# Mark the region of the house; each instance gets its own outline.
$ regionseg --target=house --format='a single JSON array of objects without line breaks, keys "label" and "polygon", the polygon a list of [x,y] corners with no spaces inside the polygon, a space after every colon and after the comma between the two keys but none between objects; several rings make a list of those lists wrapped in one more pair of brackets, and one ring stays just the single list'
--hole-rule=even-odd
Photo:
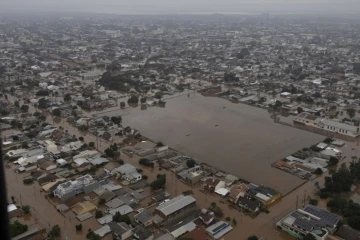
[{"label": "house", "polygon": [[266,206],[267,206],[273,203],[278,200],[282,197],[282,194],[279,192],[269,187],[263,186],[257,186],[257,187],[250,189],[249,193],[256,199]]},{"label": "house", "polygon": [[347,225],[342,225],[336,233],[335,235],[339,238],[343,240],[360,240],[360,231],[353,229]]},{"label": "house", "polygon": [[177,174],[179,175],[180,179],[189,184],[194,184],[200,181],[205,175],[205,171],[203,171],[202,167],[198,165],[194,167],[183,171]]},{"label": "house", "polygon": [[112,170],[111,173],[112,174],[120,174],[121,178],[122,178],[131,183],[134,183],[141,180],[142,179],[142,175],[139,173],[138,173],[136,169],[133,165],[127,163],[123,165]]},{"label": "house", "polygon": [[211,224],[214,220],[215,216],[214,212],[210,211],[206,209],[202,209],[200,214],[199,217],[202,222],[206,225],[207,225]]},{"label": "house", "polygon": [[119,199],[119,198],[115,198],[105,203],[105,206],[109,208],[107,209],[115,209],[125,204],[124,203],[124,202]]},{"label": "house", "polygon": [[133,235],[136,239],[143,240],[153,240],[154,238],[154,236],[152,232],[148,229],[141,225],[137,225],[133,230],[132,229]]},{"label": "house", "polygon": [[136,222],[144,226],[145,227],[146,227],[152,224],[153,222],[153,216],[151,216],[147,210],[145,210],[135,215],[134,218],[135,222]]},{"label": "house", "polygon": [[71,198],[72,198],[78,194],[83,193],[88,193],[99,187],[99,183],[90,176],[89,174],[82,176],[73,181],[68,181],[64,183],[59,184],[54,192],[53,191],[54,195],[55,196],[59,198],[63,201],[65,201]]},{"label": "house", "polygon": [[310,233],[318,240],[325,240],[329,234],[333,234],[341,218],[334,214],[322,209],[316,207],[311,205],[307,205],[304,209],[300,209],[293,211],[278,222],[276,224],[277,228],[297,238],[302,238],[306,235]]},{"label": "house", "polygon": [[221,238],[222,237],[227,233],[233,229],[231,225],[228,223],[221,221],[220,221],[216,223],[207,228],[206,229],[207,234],[211,236],[212,238],[217,239]]},{"label": "house", "polygon": [[261,205],[259,201],[254,199],[252,199],[248,197],[240,197],[238,201],[238,206],[247,211],[252,212],[258,212],[260,209],[260,205]]},{"label": "house", "polygon": [[123,240],[129,238],[133,235],[132,230],[130,226],[123,222],[118,223],[114,222],[109,222],[108,225],[113,233],[114,239],[121,240]]},{"label": "house", "polygon": [[342,153],[341,150],[334,148],[328,147],[322,151],[321,150],[321,154],[322,154],[329,157],[340,157]]},{"label": "house", "polygon": [[210,178],[206,179],[203,185],[204,189],[205,189],[211,192],[215,192],[217,190],[221,188],[224,188],[225,186],[225,182],[220,180],[216,178]]},{"label": "house", "polygon": [[155,213],[161,217],[165,222],[172,222],[182,217],[195,210],[196,208],[196,201],[192,196],[188,196],[180,195],[179,196],[172,199],[160,205],[155,208]]},{"label": "house", "polygon": [[77,215],[81,215],[92,211],[96,209],[97,208],[94,204],[89,201],[83,201],[85,202],[80,202],[76,204],[72,207],[72,211]]},{"label": "house", "polygon": [[114,209],[109,209],[108,212],[113,215],[114,215],[118,212],[122,215],[126,215],[134,211],[133,210],[129,205],[123,205],[119,207]]},{"label": "house", "polygon": [[107,225],[102,226],[100,229],[98,229],[93,232],[101,237],[101,238],[105,236],[110,233],[111,233],[111,228]]},{"label": "house", "polygon": [[113,216],[112,214],[108,214],[104,216],[95,220],[99,221],[97,222],[102,225],[107,224],[113,221]]},{"label": "house", "polygon": [[245,184],[241,183],[243,184],[236,185],[233,185],[230,189],[229,194],[229,198],[231,202],[237,203],[239,198],[241,197],[245,197],[246,194],[250,188]]}]

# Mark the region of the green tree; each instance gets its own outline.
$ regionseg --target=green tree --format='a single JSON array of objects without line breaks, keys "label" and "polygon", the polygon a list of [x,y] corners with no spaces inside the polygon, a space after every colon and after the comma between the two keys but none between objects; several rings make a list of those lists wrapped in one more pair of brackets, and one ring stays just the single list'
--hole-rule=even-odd
[{"label": "green tree", "polygon": [[115,124],[120,125],[122,122],[122,117],[120,116],[115,117],[117,116],[113,116],[112,118],[111,116],[111,121]]},{"label": "green tree", "polygon": [[140,100],[140,101],[142,104],[146,103],[147,99],[146,97],[142,97]]},{"label": "green tree", "polygon": [[334,166],[334,165],[338,164],[339,161],[338,158],[334,157],[330,157],[328,165],[330,166]]},{"label": "green tree", "polygon": [[14,104],[15,107],[19,108],[20,107],[19,102],[20,101],[15,101]]},{"label": "green tree", "polygon": [[314,174],[319,175],[321,175],[323,172],[321,168],[317,168],[314,173]]},{"label": "green tree", "polygon": [[131,220],[129,216],[127,215],[121,215],[120,212],[116,212],[114,216],[113,217],[113,221],[118,222],[123,222],[129,225],[130,223],[131,225]]},{"label": "green tree", "polygon": [[54,239],[59,236],[60,236],[61,232],[61,230],[59,226],[60,225],[55,225],[55,227],[54,225],[49,233],[49,237],[52,239]]},{"label": "green tree", "polygon": [[188,168],[193,168],[194,167],[196,163],[195,164],[195,160],[191,159],[189,159],[189,161],[188,159],[186,163]]},{"label": "green tree", "polygon": [[106,156],[110,158],[113,158],[114,156],[114,150],[110,148],[108,148],[104,151]]},{"label": "green tree", "polygon": [[82,225],[81,223],[77,225],[75,225],[76,231],[82,231],[83,226]]},{"label": "green tree", "polygon": [[42,109],[46,109],[48,106],[48,100],[47,100],[44,98],[40,98],[38,101],[38,108]]},{"label": "green tree", "polygon": [[95,147],[95,143],[93,142],[89,142],[89,147],[94,148]]},{"label": "green tree", "polygon": [[24,207],[23,205],[21,209],[24,214],[29,214],[30,212],[30,206],[26,205]]},{"label": "green tree", "polygon": [[360,215],[356,216],[353,216],[349,217],[347,221],[350,227],[351,227],[355,229],[360,231]]},{"label": "green tree", "polygon": [[158,174],[156,179],[151,183],[150,182],[150,186],[152,190],[158,190],[164,188],[166,183],[166,174]]},{"label": "green tree", "polygon": [[258,240],[258,237],[254,235],[249,237],[248,236],[248,240]]},{"label": "green tree", "polygon": [[20,109],[21,109],[21,111],[25,113],[28,112],[29,108],[29,106],[27,105],[22,105]]},{"label": "green tree", "polygon": [[61,115],[61,110],[58,108],[56,108],[52,110],[52,114],[55,116],[60,117]]},{"label": "green tree", "polygon": [[302,107],[298,107],[297,110],[298,114],[302,113],[303,112],[303,108]]},{"label": "green tree", "polygon": [[355,116],[356,112],[357,111],[353,108],[350,108],[346,110],[348,115],[349,115],[350,118],[353,118]]},{"label": "green tree", "polygon": [[86,236],[87,239],[92,240],[100,240],[101,238],[97,233],[96,235],[93,231],[89,231]]},{"label": "green tree", "polygon": [[10,237],[12,238],[21,234],[27,231],[28,230],[28,226],[20,223],[17,221],[13,222],[15,223],[10,223],[9,226]]},{"label": "green tree", "polygon": [[313,234],[309,233],[302,239],[305,240],[316,240],[315,236]]},{"label": "green tree", "polygon": [[103,217],[103,212],[98,210],[96,210],[95,214],[95,218],[98,218],[96,219]]},{"label": "green tree", "polygon": [[128,103],[130,103],[134,104],[139,102],[139,98],[135,95],[133,95],[128,99]]},{"label": "green tree", "polygon": [[68,93],[64,95],[64,101],[70,101],[71,99],[71,95]]},{"label": "green tree", "polygon": [[99,202],[98,200],[98,205],[104,205],[106,202],[106,200],[102,198],[100,198]]}]

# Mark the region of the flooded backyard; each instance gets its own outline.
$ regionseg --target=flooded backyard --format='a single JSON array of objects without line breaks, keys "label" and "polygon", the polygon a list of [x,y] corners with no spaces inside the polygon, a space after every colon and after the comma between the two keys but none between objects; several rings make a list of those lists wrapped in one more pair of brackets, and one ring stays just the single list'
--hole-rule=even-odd
[{"label": "flooded backyard", "polygon": [[235,104],[223,99],[212,97],[204,97],[196,92],[189,95],[185,94],[166,99],[166,108],[153,107],[141,108],[141,107],[121,109],[100,114],[101,115],[116,116],[120,114],[123,118],[123,126],[128,125],[137,129],[145,136],[157,141],[161,141],[173,148],[182,152],[198,160],[214,166],[222,170],[259,185],[263,184],[271,187],[286,194],[304,181],[301,179],[271,167],[272,163],[304,147],[310,146],[324,139],[323,136],[274,123],[266,110],[242,104]]}]

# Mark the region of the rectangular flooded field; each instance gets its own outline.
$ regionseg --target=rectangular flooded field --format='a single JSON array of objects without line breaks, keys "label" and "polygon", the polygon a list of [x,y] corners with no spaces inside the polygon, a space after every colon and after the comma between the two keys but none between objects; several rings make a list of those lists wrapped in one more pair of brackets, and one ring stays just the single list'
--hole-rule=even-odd
[{"label": "rectangular flooded field", "polygon": [[323,136],[274,123],[269,114],[266,110],[242,104],[235,104],[223,99],[212,97],[204,97],[199,94],[192,93],[189,98],[186,94],[166,99],[166,108],[152,107],[142,110],[138,107],[101,114],[111,116],[122,115],[124,126],[130,126],[140,130],[141,134],[157,141],[161,141],[165,144],[186,154],[196,159],[214,166],[222,170],[259,185],[263,184],[273,188],[285,194],[303,182],[300,178],[271,167],[272,163],[304,147],[308,147],[324,139]]}]

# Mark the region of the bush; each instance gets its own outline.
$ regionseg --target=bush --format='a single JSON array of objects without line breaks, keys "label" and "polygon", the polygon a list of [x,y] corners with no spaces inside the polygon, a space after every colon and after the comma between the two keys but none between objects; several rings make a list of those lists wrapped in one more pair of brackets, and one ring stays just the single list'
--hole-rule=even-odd
[{"label": "bush", "polygon": [[223,217],[223,212],[221,208],[220,207],[216,207],[213,211],[216,217],[220,218]]},{"label": "bush", "polygon": [[316,199],[310,199],[309,202],[310,206],[311,205],[317,206],[318,204],[318,200]]},{"label": "bush", "polygon": [[326,138],[323,142],[327,144],[331,144],[333,141],[333,139],[331,138]]},{"label": "bush", "polygon": [[314,173],[314,174],[319,175],[321,175],[323,172],[321,168],[317,168]]},{"label": "bush", "polygon": [[99,202],[98,200],[98,205],[104,205],[106,202],[106,200],[102,198],[100,198]]},{"label": "bush", "polygon": [[193,191],[191,190],[187,190],[182,193],[182,194],[186,196],[187,195],[192,195],[193,193]]},{"label": "bush", "polygon": [[123,222],[129,225],[131,224],[131,220],[129,216],[127,215],[122,215],[118,212],[117,211],[113,217],[113,221],[118,222]]},{"label": "bush", "polygon": [[230,217],[226,217],[225,220],[229,222],[230,220],[231,222],[231,218]]},{"label": "bush", "polygon": [[98,210],[95,212],[95,218],[98,218],[96,219],[103,217],[103,212]]},{"label": "bush", "polygon": [[92,231],[89,231],[86,236],[87,239],[92,240],[99,240],[102,238],[100,236],[96,234]]},{"label": "bush", "polygon": [[319,194],[318,194],[321,199],[326,199],[330,196],[329,192],[325,191],[320,191]]},{"label": "bush", "polygon": [[30,206],[26,205],[24,207],[23,205],[21,209],[24,214],[29,214],[30,212]]},{"label": "bush", "polygon": [[135,95],[132,95],[128,100],[128,104],[132,103],[133,104],[134,104],[139,102],[139,98]]},{"label": "bush", "polygon": [[54,225],[49,233],[49,236],[51,239],[55,239],[56,237],[60,236],[61,232],[59,225],[55,225],[55,227]]},{"label": "bush", "polygon": [[163,143],[159,141],[158,143],[157,141],[156,147],[161,147],[165,145]]},{"label": "bush", "polygon": [[258,237],[254,235],[249,237],[248,236],[248,240],[258,240]]},{"label": "bush", "polygon": [[82,231],[83,226],[81,225],[83,224],[79,224],[75,226],[77,232],[78,231]]},{"label": "bush", "polygon": [[26,186],[27,185],[32,184],[34,180],[31,178],[26,178],[28,179],[24,179],[23,182]]},{"label": "bush", "polygon": [[12,238],[21,234],[27,231],[28,230],[28,226],[20,223],[17,221],[13,222],[15,223],[9,224],[9,230],[11,239]]},{"label": "bush", "polygon": [[153,181],[150,185],[151,189],[154,190],[158,190],[164,188],[166,183],[166,176],[165,174],[161,175],[163,174],[158,174],[157,177],[157,179]]},{"label": "bush", "polygon": [[95,147],[95,143],[93,142],[89,142],[89,147],[94,148]]},{"label": "bush", "polygon": [[339,161],[338,158],[334,157],[330,157],[328,165],[331,166],[336,166],[334,165],[338,164]]}]

